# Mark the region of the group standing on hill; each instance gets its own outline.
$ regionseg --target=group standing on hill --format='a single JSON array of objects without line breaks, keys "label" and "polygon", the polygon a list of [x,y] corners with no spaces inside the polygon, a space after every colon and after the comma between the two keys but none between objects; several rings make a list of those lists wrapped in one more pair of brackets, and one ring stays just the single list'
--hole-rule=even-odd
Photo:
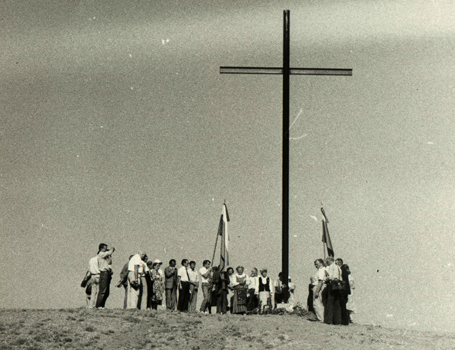
[{"label": "group standing on hill", "polygon": [[97,255],[89,260],[89,267],[83,282],[86,286],[86,293],[87,297],[86,302],[88,308],[104,308],[107,299],[110,293],[110,285],[113,272],[112,269],[112,254],[115,250],[115,248],[108,249],[107,245],[101,242]]},{"label": "group standing on hill", "polygon": [[[281,273],[276,281],[272,281],[266,268],[262,269],[259,274],[257,268],[252,269],[250,275],[246,274],[243,266],[239,266],[234,270],[231,266],[226,269],[216,266],[212,267],[210,260],[204,260],[201,268],[197,271],[195,262],[184,258],[181,262],[181,268],[176,268],[176,259],[171,259],[168,266],[162,271],[162,262],[158,259],[150,262],[145,252],[140,252],[131,255],[120,273],[120,279],[115,286],[119,288],[123,287],[125,295],[123,304],[123,308],[134,309],[156,309],[165,302],[166,309],[192,312],[196,312],[196,307],[198,291],[202,290],[203,300],[198,311],[204,313],[212,313],[212,307],[216,306],[216,313],[226,314],[228,311],[235,314],[256,313],[267,313],[282,302],[293,301],[295,286],[289,277],[289,287],[285,286],[280,280]],[[90,259],[89,268],[83,281],[82,286],[86,288],[87,308],[103,309],[110,292],[110,285],[113,273],[112,266],[112,255],[115,250],[102,243],[96,256]]]},{"label": "group standing on hill", "polygon": [[[171,259],[168,266],[162,271],[162,262],[158,259],[150,262],[146,253],[140,252],[130,257],[120,273],[120,279],[116,287],[124,287],[124,297],[123,308],[134,309],[156,309],[165,302],[166,309],[184,312],[195,312],[199,287],[202,291],[203,299],[199,311],[203,313],[211,313],[214,305],[217,313],[225,314],[229,311],[234,314],[257,313],[267,313],[282,302],[293,302],[295,286],[289,277],[289,283],[286,287],[281,281],[281,272],[275,282],[271,279],[266,268],[259,271],[254,267],[248,276],[243,266],[239,266],[234,270],[231,266],[226,269],[216,266],[212,267],[210,260],[204,260],[201,268],[196,270],[196,261],[182,260],[180,269],[176,267],[176,259]],[[317,271],[310,279],[308,302],[308,310],[314,312],[318,320],[325,323],[348,325],[352,320],[355,308],[350,297],[355,286],[349,267],[339,258],[328,257],[324,260],[320,259],[315,260],[314,264]],[[89,260],[88,270],[81,285],[86,288],[86,304],[89,309],[103,309],[110,294],[110,286],[113,274],[112,265],[112,258],[115,248],[108,249],[107,244],[101,243],[95,256]]]},{"label": "group standing on hill", "polygon": [[348,307],[349,296],[354,288],[353,281],[350,270],[348,265],[344,264],[342,259],[339,258],[335,260],[333,257],[329,257],[324,260],[320,259],[315,260],[314,264],[317,270],[314,276],[310,278],[309,294],[308,301],[308,310],[313,311],[319,321],[329,324],[337,324],[348,325],[352,320],[352,315],[355,311],[353,307]]}]

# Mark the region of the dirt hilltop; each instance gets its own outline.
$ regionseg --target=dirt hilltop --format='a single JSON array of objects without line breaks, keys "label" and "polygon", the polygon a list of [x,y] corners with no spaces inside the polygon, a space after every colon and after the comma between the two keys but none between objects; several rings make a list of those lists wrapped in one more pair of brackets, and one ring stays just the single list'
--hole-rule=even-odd
[{"label": "dirt hilltop", "polygon": [[310,316],[303,312],[299,314],[255,315],[242,316],[238,315],[217,315],[193,314],[163,311],[147,311],[114,309],[96,310],[77,309],[43,310],[21,309],[23,310],[0,310],[0,349],[159,349],[324,349],[455,349],[455,333],[422,332],[398,329],[388,329],[377,326],[356,325],[346,326],[331,326],[312,321]]}]

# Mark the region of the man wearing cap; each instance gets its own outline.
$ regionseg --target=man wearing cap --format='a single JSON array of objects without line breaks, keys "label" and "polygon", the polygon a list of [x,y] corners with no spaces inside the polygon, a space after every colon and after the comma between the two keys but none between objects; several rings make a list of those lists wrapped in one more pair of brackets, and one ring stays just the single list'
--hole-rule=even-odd
[{"label": "man wearing cap", "polygon": [[110,287],[112,271],[112,254],[115,250],[115,248],[108,249],[107,244],[101,243],[99,246],[99,251],[97,256],[100,275],[99,288],[96,303],[96,308],[104,309],[106,301],[109,296],[110,292]]},{"label": "man wearing cap", "polygon": [[143,272],[146,267],[145,259],[146,261],[147,256],[144,252],[140,252],[133,256],[129,262],[128,269],[128,309],[133,309],[140,308],[140,295],[142,295],[142,289],[140,267]]},{"label": "man wearing cap", "polygon": [[175,310],[177,298],[177,284],[178,286],[177,275],[176,260],[172,258],[169,262],[169,266],[165,268],[165,288],[166,308],[169,310]]},{"label": "man wearing cap", "polygon": [[182,312],[188,311],[189,304],[189,300],[190,294],[189,296],[190,285],[188,273],[187,269],[188,265],[188,259],[183,259],[181,263],[182,265],[178,270],[178,283],[179,289],[178,304],[177,309]]}]

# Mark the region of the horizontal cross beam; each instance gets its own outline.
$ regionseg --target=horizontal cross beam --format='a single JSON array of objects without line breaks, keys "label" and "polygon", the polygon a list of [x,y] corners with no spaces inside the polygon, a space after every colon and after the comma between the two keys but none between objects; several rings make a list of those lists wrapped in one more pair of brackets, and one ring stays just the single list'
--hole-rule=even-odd
[{"label": "horizontal cross beam", "polygon": [[[252,74],[275,75],[283,75],[283,67],[238,67],[224,66],[220,68],[220,74]],[[290,68],[290,75],[318,75],[341,76],[352,76],[352,69],[323,68]]]}]

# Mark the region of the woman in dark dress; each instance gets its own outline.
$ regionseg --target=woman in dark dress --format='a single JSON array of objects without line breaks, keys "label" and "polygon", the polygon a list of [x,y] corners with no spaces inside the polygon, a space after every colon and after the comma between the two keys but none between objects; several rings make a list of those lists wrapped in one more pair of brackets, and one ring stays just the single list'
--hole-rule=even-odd
[{"label": "woman in dark dress", "polygon": [[248,288],[246,284],[247,282],[247,276],[244,272],[244,267],[239,265],[236,269],[236,273],[233,277],[232,282],[232,287],[234,294],[233,296],[232,311],[233,314],[243,314],[247,312],[247,294]]}]

